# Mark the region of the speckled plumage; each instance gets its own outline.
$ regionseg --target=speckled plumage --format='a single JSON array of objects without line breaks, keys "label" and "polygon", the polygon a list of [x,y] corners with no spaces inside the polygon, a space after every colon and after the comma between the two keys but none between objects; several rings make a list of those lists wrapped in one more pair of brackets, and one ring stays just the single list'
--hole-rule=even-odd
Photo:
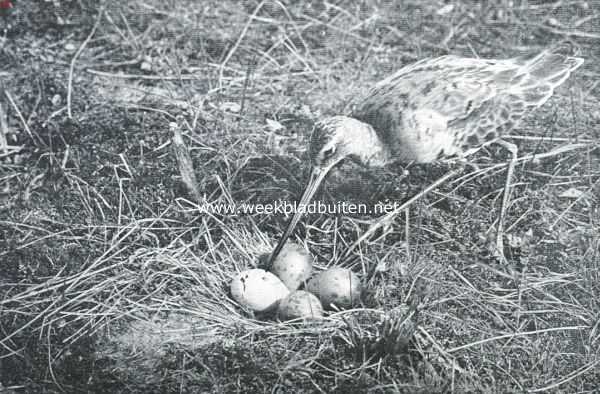
[{"label": "speckled plumage", "polygon": [[[449,156],[460,155],[498,138],[514,127],[525,114],[546,102],[556,87],[563,83],[573,71],[583,63],[583,59],[544,52],[534,57],[493,60],[465,58],[450,55],[421,61],[403,68],[374,86],[367,95],[354,104],[349,117],[360,121],[372,127],[383,144],[382,158],[404,162],[429,162]],[[337,116],[318,123],[311,140],[311,157],[321,150],[334,133],[350,133],[356,144],[364,142],[355,136],[356,131],[344,130],[344,122]],[[369,137],[369,132],[362,132],[363,136]],[[331,119],[338,119],[332,124]]]},{"label": "speckled plumage", "polygon": [[[465,156],[487,144],[498,140],[514,154],[508,171],[498,228],[497,249],[502,256],[502,225],[507,203],[510,180],[516,159],[517,147],[500,139],[503,135],[514,127],[524,115],[545,103],[559,86],[583,63],[583,59],[545,51],[535,56],[498,60],[464,58],[450,55],[421,61],[405,67],[378,83],[364,96],[351,105],[351,112],[345,116],[333,116],[317,122],[311,137],[309,150],[312,169],[310,180],[300,200],[300,204],[308,203],[329,170],[347,156],[367,166],[380,166],[392,161],[426,163],[453,156]],[[300,218],[300,214],[294,214],[271,258],[275,258]]]}]

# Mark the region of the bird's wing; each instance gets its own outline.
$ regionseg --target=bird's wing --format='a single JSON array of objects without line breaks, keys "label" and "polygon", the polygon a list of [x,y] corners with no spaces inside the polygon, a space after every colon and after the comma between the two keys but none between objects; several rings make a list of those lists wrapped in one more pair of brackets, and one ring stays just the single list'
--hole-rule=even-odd
[{"label": "bird's wing", "polygon": [[440,121],[446,122],[449,135],[456,146],[463,149],[493,140],[514,126],[528,109],[543,104],[552,94],[555,87],[559,85],[582,63],[581,59],[544,52],[531,59],[484,60],[446,56],[421,61],[402,69],[379,83],[353,108],[352,115],[374,127],[383,139],[391,143],[398,139],[399,134],[408,132],[402,129],[404,119],[408,114],[421,111],[434,115],[435,127],[440,130]]},{"label": "bird's wing", "polygon": [[[353,109],[352,116],[371,125],[377,132],[385,143],[394,146],[393,150],[399,153],[400,159],[422,161],[431,161],[444,151],[444,146],[453,145],[460,135],[453,135],[449,125],[459,122],[478,121],[478,117],[498,95],[501,89],[493,81],[493,73],[491,69],[495,63],[476,59],[463,59],[452,56],[444,56],[439,58],[422,61],[402,69],[393,75],[377,84]],[[416,124],[425,134],[426,142],[421,138],[420,131],[415,129]],[[437,142],[438,146],[432,146],[430,142]],[[445,153],[453,150],[446,148]]]},{"label": "bird's wing", "polygon": [[443,56],[443,57],[422,61],[404,68],[377,84],[353,109],[353,115],[376,122],[387,119],[388,123],[394,118],[398,118],[407,111],[425,109],[437,112],[450,121],[466,118],[485,103],[497,96],[500,89],[493,83],[494,63],[475,59],[464,59],[453,56]]}]

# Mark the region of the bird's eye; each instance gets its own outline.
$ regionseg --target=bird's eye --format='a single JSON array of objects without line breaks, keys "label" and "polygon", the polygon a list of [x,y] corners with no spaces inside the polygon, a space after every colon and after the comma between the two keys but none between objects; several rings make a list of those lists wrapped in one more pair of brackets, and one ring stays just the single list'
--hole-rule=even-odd
[{"label": "bird's eye", "polygon": [[327,158],[331,157],[334,153],[335,152],[335,148],[334,146],[330,146],[322,151],[323,158]]}]

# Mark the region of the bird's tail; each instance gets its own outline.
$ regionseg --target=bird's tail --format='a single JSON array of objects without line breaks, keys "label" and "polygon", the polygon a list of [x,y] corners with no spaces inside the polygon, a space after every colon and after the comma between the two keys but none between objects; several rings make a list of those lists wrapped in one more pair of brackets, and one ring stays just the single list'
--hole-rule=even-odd
[{"label": "bird's tail", "polygon": [[544,80],[553,85],[557,86],[563,83],[568,78],[571,73],[583,64],[584,59],[582,58],[566,56],[548,51],[544,51],[532,59],[524,65],[529,74],[536,78]]},{"label": "bird's tail", "polygon": [[567,56],[549,51],[545,51],[530,59],[520,58],[519,61],[521,63],[520,72],[521,77],[519,82],[514,86],[515,90],[519,90],[528,105],[535,106],[542,105],[552,95],[554,90],[568,79],[572,72],[582,65],[584,61],[583,58]]}]

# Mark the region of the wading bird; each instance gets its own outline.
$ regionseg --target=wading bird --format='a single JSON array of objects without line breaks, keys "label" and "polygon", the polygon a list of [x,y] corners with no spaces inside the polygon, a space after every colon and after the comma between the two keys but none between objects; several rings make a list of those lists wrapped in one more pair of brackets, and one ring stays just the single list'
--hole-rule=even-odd
[{"label": "wading bird", "polygon": [[[407,163],[427,163],[450,157],[462,158],[493,142],[499,143],[513,154],[508,168],[496,233],[496,254],[505,261],[503,253],[503,223],[507,207],[511,179],[517,157],[517,146],[501,139],[502,135],[514,127],[523,116],[545,103],[559,86],[583,63],[583,59],[545,51],[535,56],[496,60],[460,57],[449,55],[420,61],[405,67],[378,83],[354,106],[349,116],[333,116],[317,122],[311,136],[309,150],[312,169],[308,183],[297,206],[309,203],[327,173],[338,163],[348,157],[366,166],[382,166],[392,161]],[[271,262],[276,258],[301,217],[301,211],[292,216],[271,258]]]}]

